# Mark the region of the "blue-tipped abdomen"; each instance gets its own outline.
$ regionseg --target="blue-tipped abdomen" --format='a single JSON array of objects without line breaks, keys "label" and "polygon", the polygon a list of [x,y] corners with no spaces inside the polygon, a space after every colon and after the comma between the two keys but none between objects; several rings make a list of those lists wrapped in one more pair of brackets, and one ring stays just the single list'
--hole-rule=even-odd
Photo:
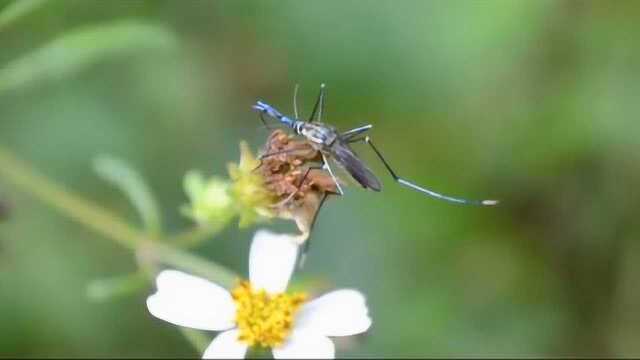
[{"label": "blue-tipped abdomen", "polygon": [[271,117],[276,119],[289,127],[294,127],[295,121],[283,115],[273,107],[259,100],[253,108],[261,112],[266,114]]}]

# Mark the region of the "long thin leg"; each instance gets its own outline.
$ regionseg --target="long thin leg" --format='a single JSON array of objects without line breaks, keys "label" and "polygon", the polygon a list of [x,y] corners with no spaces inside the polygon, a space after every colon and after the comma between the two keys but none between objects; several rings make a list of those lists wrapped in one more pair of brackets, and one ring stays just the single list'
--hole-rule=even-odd
[{"label": "long thin leg", "polygon": [[259,117],[264,126],[267,130],[271,130],[274,129],[270,127],[267,123],[263,116],[263,114],[261,111],[259,114]]},{"label": "long thin leg", "polygon": [[273,151],[275,152],[263,154],[258,157],[259,162],[261,162],[252,170],[254,171],[260,168],[263,164],[263,160],[266,158],[282,154],[292,153],[296,151],[298,151],[301,149],[284,149],[286,150]]},{"label": "long thin leg", "polygon": [[370,124],[356,128],[352,129],[341,134],[340,137],[344,140],[348,142],[356,136],[361,134],[369,130],[374,126]]},{"label": "long thin leg", "polygon": [[325,169],[321,166],[312,166],[308,168],[307,169],[301,180],[297,185],[296,190],[294,191],[290,194],[284,199],[275,204],[271,205],[272,207],[277,208],[278,208],[286,204],[293,199],[295,195],[299,192],[301,186],[311,170],[316,169]]},{"label": "long thin leg", "polygon": [[[314,170],[320,170],[328,168],[326,167],[324,163],[322,166],[311,166],[307,168],[303,176],[299,182],[298,182],[297,186],[298,190],[301,187],[311,171]],[[332,177],[337,188],[340,189],[340,187],[335,177],[332,176]],[[334,193],[340,196],[344,194],[338,193]]]},{"label": "long thin leg", "polygon": [[498,200],[471,200],[456,198],[441,194],[425,188],[421,187],[398,176],[390,166],[381,153],[372,142],[369,136],[364,136],[366,137],[355,138],[348,141],[351,143],[363,141],[370,145],[373,150],[384,165],[394,180],[402,185],[425,194],[432,197],[450,202],[471,205],[482,205],[489,206],[498,204]]},{"label": "long thin leg", "polygon": [[[313,216],[312,220],[309,227],[309,238],[305,241],[304,246],[301,252],[298,263],[298,269],[300,269],[304,266],[308,252],[309,252],[311,241],[311,236],[313,229],[315,225],[320,211],[326,199],[330,195],[335,195],[342,196],[342,193],[329,192],[325,192],[321,199],[317,209]],[[304,181],[309,172],[313,168],[308,168],[303,178],[298,187],[300,187]],[[336,185],[341,192],[339,185],[336,180]],[[324,168],[323,165],[320,169]]]},{"label": "long thin leg", "polygon": [[315,116],[317,112],[318,114],[318,121],[321,121],[322,111],[324,107],[325,88],[325,84],[323,83],[320,87],[320,92],[308,121],[309,122],[313,122]]},{"label": "long thin leg", "polygon": [[[309,237],[305,242],[299,257],[297,268],[300,269],[304,266],[308,252],[310,247],[311,237],[310,237],[318,217],[319,212],[323,205],[328,195],[342,195],[337,193],[331,192],[325,192],[322,197],[315,213],[314,214],[308,229]],[[309,174],[313,170],[319,170],[327,168],[326,162],[321,166],[311,166],[307,168],[303,176],[297,185],[297,190],[289,196],[288,200],[293,197],[304,183]],[[339,190],[340,188],[334,176],[333,178]]]},{"label": "long thin leg", "polygon": [[302,150],[300,149],[286,149],[284,150],[274,151],[274,152],[263,154],[259,156],[259,160],[262,160],[269,157],[282,154],[292,153],[298,151]]},{"label": "long thin leg", "polygon": [[[311,235],[305,242],[299,257],[298,265],[298,269],[302,269],[306,261],[307,255],[309,251],[311,242]],[[319,205],[316,211],[313,216],[309,229],[309,234],[312,234],[312,231],[314,227],[318,217],[318,215],[327,197],[336,193],[325,192],[323,196],[320,201]]]},{"label": "long thin leg", "polygon": [[271,124],[264,118],[264,114],[263,112],[259,112],[259,117],[263,126],[266,130],[270,131],[278,129],[286,129],[291,128],[281,122],[274,123],[272,121]]},{"label": "long thin leg", "polygon": [[298,189],[291,195],[295,195],[299,190],[304,183],[309,174],[312,170],[320,170],[327,169],[331,175],[333,180],[336,185],[337,189],[341,192],[339,193],[334,193],[337,195],[342,196],[343,194],[339,184],[336,179],[333,175],[330,169],[329,169],[325,159],[323,158],[324,163],[320,166],[309,166],[306,170],[300,181],[298,183],[296,187]]},{"label": "long thin leg", "polygon": [[324,162],[323,167],[328,171],[335,183],[339,193],[341,196],[345,194],[344,193],[328,162],[324,154],[322,154],[323,162]]},{"label": "long thin leg", "polygon": [[[326,169],[325,165],[324,164],[321,166],[309,166],[306,170],[304,174],[301,179],[296,186],[296,190],[291,194],[284,200],[279,203],[279,204],[283,204],[285,203],[294,197],[298,192],[304,183],[309,174],[312,170],[322,170]],[[334,177],[334,181],[336,184],[336,186],[339,186],[337,182],[336,183]],[[333,194],[340,195],[339,193],[335,193],[331,192]]]},{"label": "long thin leg", "polygon": [[320,166],[311,166],[307,168],[303,176],[297,185],[297,189],[299,189],[301,187],[311,171],[314,170],[320,170],[324,169],[324,164]]}]

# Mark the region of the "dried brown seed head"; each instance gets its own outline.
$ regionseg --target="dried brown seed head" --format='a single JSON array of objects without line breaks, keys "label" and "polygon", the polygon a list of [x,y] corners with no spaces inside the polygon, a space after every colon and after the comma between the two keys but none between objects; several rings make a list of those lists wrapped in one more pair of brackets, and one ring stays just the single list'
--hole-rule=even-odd
[{"label": "dried brown seed head", "polygon": [[306,140],[293,137],[281,130],[275,130],[270,134],[265,147],[261,166],[257,169],[265,180],[265,187],[280,200],[274,206],[276,213],[281,217],[295,220],[300,230],[307,236],[316,213],[319,209],[322,198],[328,193],[337,193],[337,186],[329,173],[321,169],[309,169],[318,166],[322,163],[322,154],[309,144]]}]

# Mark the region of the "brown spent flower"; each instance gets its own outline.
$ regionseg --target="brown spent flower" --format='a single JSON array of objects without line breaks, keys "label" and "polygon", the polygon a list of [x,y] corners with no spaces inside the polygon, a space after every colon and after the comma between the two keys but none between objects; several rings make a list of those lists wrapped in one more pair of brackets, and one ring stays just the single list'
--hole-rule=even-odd
[{"label": "brown spent flower", "polygon": [[282,130],[275,130],[269,135],[263,154],[275,154],[263,158],[258,169],[264,179],[266,188],[278,198],[278,202],[272,206],[279,217],[294,220],[302,233],[300,241],[304,242],[308,237],[317,212],[325,195],[337,193],[337,187],[332,177],[322,169],[309,169],[322,163],[322,157],[320,152],[312,147],[306,140],[293,137]]}]

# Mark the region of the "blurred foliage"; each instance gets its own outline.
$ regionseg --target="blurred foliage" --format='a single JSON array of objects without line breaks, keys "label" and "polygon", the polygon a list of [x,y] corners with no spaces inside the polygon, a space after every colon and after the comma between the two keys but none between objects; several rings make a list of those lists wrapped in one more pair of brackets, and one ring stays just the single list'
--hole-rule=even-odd
[{"label": "blurred foliage", "polygon": [[1,201],[0,204],[0,221],[2,221],[8,218],[10,213],[10,209],[9,204],[5,201]]},{"label": "blurred foliage", "polygon": [[102,155],[94,160],[94,168],[97,174],[106,181],[110,182],[123,191],[128,198],[130,202],[136,209],[146,230],[152,234],[158,234],[162,228],[160,212],[159,207],[151,190],[139,173],[124,161],[106,155]]},{"label": "blurred foliage", "polygon": [[[156,195],[164,228],[174,232],[192,225],[178,210],[187,200],[181,183],[189,168],[224,175],[226,163],[236,159],[239,140],[246,139],[256,150],[267,137],[251,106],[258,97],[291,114],[293,85],[300,83],[299,108],[307,115],[322,81],[329,91],[325,120],[344,130],[371,122],[373,138],[400,174],[440,191],[460,196],[501,199],[499,208],[460,207],[426,198],[395,185],[366,147],[357,149],[386,184],[379,195],[351,186],[344,197],[327,202],[320,215],[307,265],[298,279],[359,288],[368,295],[374,326],[357,344],[343,343],[339,354],[365,356],[640,356],[640,318],[636,309],[640,296],[635,280],[640,276],[640,229],[634,217],[640,198],[635,188],[640,181],[639,103],[640,83],[640,1],[323,1],[198,1],[0,0],[0,143],[60,183],[138,224],[139,215],[116,189],[105,184],[91,169],[94,157],[109,153],[138,170]],[[176,357],[197,356],[176,328],[151,317],[145,309],[146,291],[135,291],[110,302],[92,302],[105,291],[126,291],[136,278],[109,278],[115,274],[137,273],[137,264],[127,252],[14,189],[0,177],[0,196],[11,196],[12,218],[0,224],[0,334],[0,356]],[[229,229],[195,249],[197,253],[245,274],[250,230]],[[291,229],[290,224],[273,223],[274,228]]]}]

